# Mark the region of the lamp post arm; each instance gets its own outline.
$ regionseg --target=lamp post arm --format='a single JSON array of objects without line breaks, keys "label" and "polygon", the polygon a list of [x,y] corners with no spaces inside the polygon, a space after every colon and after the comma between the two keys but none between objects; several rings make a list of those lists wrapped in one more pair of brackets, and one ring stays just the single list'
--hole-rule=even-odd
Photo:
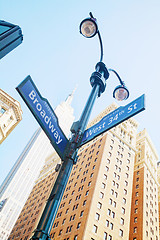
[{"label": "lamp post arm", "polygon": [[108,69],[108,71],[110,71],[114,72],[117,77],[119,80],[121,85],[125,86],[125,85],[124,81],[122,81],[119,75],[116,71],[112,69]]},{"label": "lamp post arm", "polygon": [[98,30],[98,34],[100,45],[101,54],[100,58],[100,62],[102,62],[103,58],[103,48],[102,39],[99,31]]},{"label": "lamp post arm", "polygon": [[[102,40],[99,30],[97,32],[100,44],[100,49],[101,53],[100,58],[100,62],[104,61],[103,60],[103,47]],[[90,13],[89,13],[89,14],[91,18],[95,21],[96,21],[96,17],[95,19],[91,11]]]}]

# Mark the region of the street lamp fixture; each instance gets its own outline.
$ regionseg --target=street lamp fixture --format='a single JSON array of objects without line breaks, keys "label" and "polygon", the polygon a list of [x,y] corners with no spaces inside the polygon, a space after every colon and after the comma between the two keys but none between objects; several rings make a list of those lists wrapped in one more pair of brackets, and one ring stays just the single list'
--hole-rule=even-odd
[{"label": "street lamp fixture", "polygon": [[98,83],[100,86],[98,97],[100,97],[101,93],[105,91],[106,83],[106,81],[109,77],[109,71],[110,71],[114,72],[118,79],[119,79],[120,83],[114,90],[113,92],[113,96],[116,100],[121,101],[126,100],[129,96],[129,92],[127,88],[116,71],[112,69],[107,69],[104,63],[102,63],[103,57],[103,46],[101,36],[98,27],[96,18],[94,18],[92,13],[91,12],[89,13],[90,17],[83,20],[80,24],[80,32],[83,36],[87,38],[93,38],[97,33],[99,38],[100,44],[101,54],[100,61],[96,66],[96,72],[95,72],[91,75],[90,82],[92,87],[96,84]]},{"label": "street lamp fixture", "polygon": [[120,85],[119,85],[114,89],[113,93],[113,97],[119,101],[121,101],[126,100],[129,96],[129,92],[126,86],[125,85],[125,84],[121,79],[117,72],[116,71],[112,69],[108,69],[108,71],[114,72],[118,79],[119,79]]},{"label": "street lamp fixture", "polygon": [[98,26],[96,18],[94,18],[92,13],[90,11],[89,16],[90,14],[90,18],[87,18],[83,20],[80,24],[80,32],[83,36],[87,38],[91,38],[95,36],[97,33],[98,35],[98,36],[100,44],[101,55],[100,58],[100,63],[103,59],[103,48],[102,41],[100,33],[98,29]]},{"label": "street lamp fixture", "polygon": [[83,36],[87,38],[91,38],[95,36],[98,30],[98,25],[97,27],[96,19],[92,18],[87,18],[83,20],[80,25],[80,32]]},{"label": "street lamp fixture", "polygon": [[119,85],[114,89],[113,93],[113,97],[119,101],[121,101],[126,100],[129,96],[129,92],[127,88],[123,85]]}]

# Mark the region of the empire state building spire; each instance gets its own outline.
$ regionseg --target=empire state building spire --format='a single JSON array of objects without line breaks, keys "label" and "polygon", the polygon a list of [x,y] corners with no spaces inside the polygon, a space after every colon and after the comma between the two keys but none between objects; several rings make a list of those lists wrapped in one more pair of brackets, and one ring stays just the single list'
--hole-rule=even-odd
[{"label": "empire state building spire", "polygon": [[73,90],[71,94],[69,94],[65,101],[68,105],[71,105],[71,103],[73,99],[74,94],[77,88],[77,85],[74,90]]}]

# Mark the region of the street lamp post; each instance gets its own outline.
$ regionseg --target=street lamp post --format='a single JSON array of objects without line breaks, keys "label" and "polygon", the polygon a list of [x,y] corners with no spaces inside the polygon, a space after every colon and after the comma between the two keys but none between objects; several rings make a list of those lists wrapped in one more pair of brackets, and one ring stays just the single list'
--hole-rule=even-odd
[{"label": "street lamp post", "polygon": [[103,47],[101,38],[100,34],[96,20],[90,12],[90,18],[85,19],[81,22],[80,27],[80,32],[84,37],[90,38],[98,34],[99,39],[100,43],[101,53],[100,62],[97,63],[95,72],[91,76],[90,81],[92,89],[84,109],[79,120],[79,121],[73,123],[71,130],[72,136],[69,142],[69,146],[66,150],[65,160],[63,162],[58,176],[48,199],[40,220],[36,229],[31,239],[41,240],[45,240],[49,239],[49,235],[60,204],[63,194],[71,172],[73,166],[77,161],[77,157],[78,149],[81,143],[82,138],[88,122],[93,106],[96,99],[98,97],[105,91],[106,85],[106,81],[109,77],[109,71],[114,72],[118,78],[120,82],[120,86],[115,88],[113,96],[118,100],[123,100],[128,98],[129,94],[127,89],[116,71],[112,69],[107,69],[104,63],[102,62],[103,58]]}]

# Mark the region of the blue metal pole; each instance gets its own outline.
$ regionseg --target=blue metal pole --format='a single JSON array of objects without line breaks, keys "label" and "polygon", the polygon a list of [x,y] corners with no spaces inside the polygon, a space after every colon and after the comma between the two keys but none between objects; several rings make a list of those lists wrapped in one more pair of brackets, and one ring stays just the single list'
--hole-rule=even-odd
[{"label": "blue metal pole", "polygon": [[54,185],[49,198],[47,202],[44,210],[40,220],[38,224],[37,228],[34,232],[34,234],[31,239],[44,240],[45,240],[49,239],[49,235],[55,218],[65,189],[67,183],[72,169],[73,165],[76,161],[77,154],[78,150],[78,146],[79,140],[83,133],[85,129],[89,119],[90,114],[94,104],[95,100],[99,93],[100,88],[100,84],[95,84],[92,89],[91,93],[86,104],[79,121],[77,123],[77,129],[72,129],[72,133],[73,133],[72,137],[70,141],[70,147],[66,155],[66,159],[63,163],[56,181]]}]

